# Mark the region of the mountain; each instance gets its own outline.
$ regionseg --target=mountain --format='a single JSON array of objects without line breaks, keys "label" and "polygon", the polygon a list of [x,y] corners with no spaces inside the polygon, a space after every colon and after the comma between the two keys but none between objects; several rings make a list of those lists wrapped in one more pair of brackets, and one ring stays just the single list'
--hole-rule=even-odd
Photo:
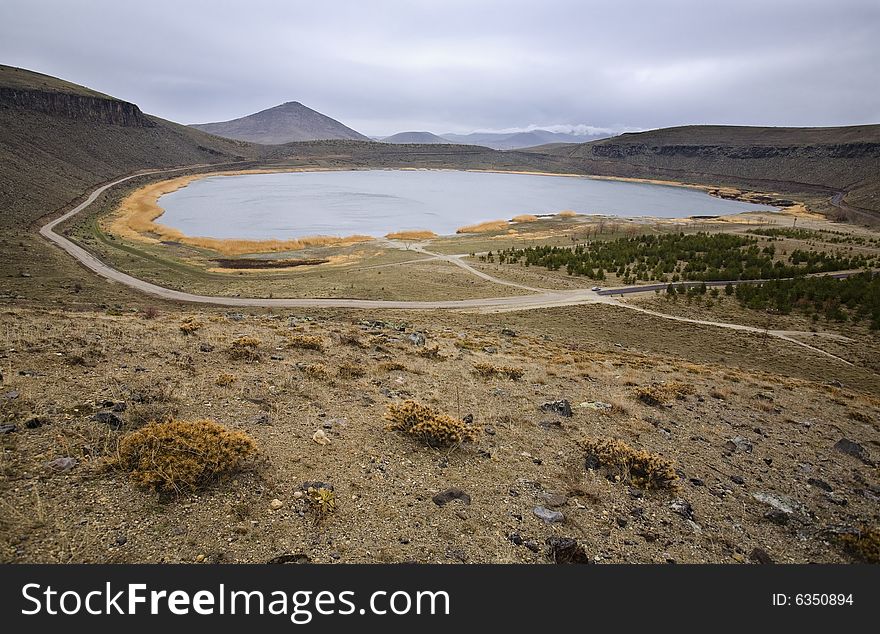
[{"label": "mountain", "polygon": [[0,217],[0,228],[21,227],[40,216],[61,208],[98,184],[141,169],[236,161],[253,158],[260,153],[259,146],[217,137],[143,113],[136,105],[59,79],[24,69],[0,65]]},{"label": "mountain", "polygon": [[401,144],[449,144],[451,141],[447,139],[425,131],[411,131],[399,133],[379,139],[384,143]]},{"label": "mountain", "polygon": [[[675,180],[702,184],[742,186],[768,191],[817,194],[826,197],[836,192],[847,192],[843,199],[845,216],[865,221],[880,221],[880,125],[809,128],[694,125],[624,134],[611,138],[570,146],[547,146],[542,155],[559,157],[576,168],[590,174]],[[534,148],[529,152],[536,153],[541,148]]]},{"label": "mountain", "polygon": [[341,139],[354,140],[369,140],[367,137],[331,118],[305,106],[298,102],[289,102],[243,117],[229,121],[203,124],[194,124],[190,127],[222,137],[256,143],[271,145],[302,141]]},{"label": "mountain", "polygon": [[518,149],[553,143],[581,143],[602,137],[604,135],[577,135],[565,133],[557,133],[540,129],[527,132],[509,133],[485,133],[477,132],[464,135],[448,133],[441,136],[451,142],[485,146],[500,150],[507,150]]}]

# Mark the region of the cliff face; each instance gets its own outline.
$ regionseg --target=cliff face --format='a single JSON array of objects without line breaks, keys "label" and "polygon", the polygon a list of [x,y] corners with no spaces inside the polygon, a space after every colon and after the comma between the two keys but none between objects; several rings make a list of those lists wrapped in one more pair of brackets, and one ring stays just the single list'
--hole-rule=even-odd
[{"label": "cliff face", "polygon": [[591,155],[598,158],[612,158],[616,159],[636,157],[672,157],[695,158],[707,157],[741,159],[762,159],[782,157],[837,158],[880,158],[880,143],[857,143],[833,144],[810,146],[771,146],[763,145],[741,146],[697,145],[673,145],[653,146],[645,144],[616,144],[608,143],[590,147],[588,151],[581,154],[585,159]]},{"label": "cliff face", "polygon": [[119,100],[66,93],[24,89],[0,86],[0,107],[31,111],[79,121],[131,127],[150,128],[156,125],[153,121],[146,117],[135,104]]}]

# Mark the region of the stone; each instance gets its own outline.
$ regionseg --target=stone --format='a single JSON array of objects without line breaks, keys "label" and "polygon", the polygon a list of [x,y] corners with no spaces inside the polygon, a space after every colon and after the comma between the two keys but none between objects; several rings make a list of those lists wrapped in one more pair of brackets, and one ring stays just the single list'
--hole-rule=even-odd
[{"label": "stone", "polygon": [[[305,492],[311,489],[317,490],[322,489],[333,491],[335,487],[330,483],[319,481],[306,481],[301,484],[301,491]],[[302,497],[300,496],[296,496],[296,491],[293,497]]]},{"label": "stone", "polygon": [[546,430],[561,429],[562,426],[561,421],[555,420],[550,421],[543,421],[538,423],[538,426]]},{"label": "stone", "polygon": [[518,546],[523,545],[524,541],[519,533],[514,532],[508,535],[508,539],[514,544]]},{"label": "stone", "polygon": [[110,429],[118,430],[123,427],[124,421],[113,411],[98,411],[94,416],[94,420],[100,423],[106,424],[112,428]]},{"label": "stone", "polygon": [[704,484],[705,484],[703,480],[698,478],[691,478],[690,481],[693,486],[698,487],[704,486]]},{"label": "stone", "polygon": [[271,424],[271,420],[269,414],[266,412],[260,412],[251,419],[254,424],[261,425],[267,425]]},{"label": "stone", "polygon": [[6,434],[16,432],[18,427],[14,424],[4,424],[0,426],[0,434]]},{"label": "stone", "polygon": [[208,343],[204,342],[202,342],[199,346],[199,351],[205,353],[209,353],[214,351],[214,346]]},{"label": "stone", "polygon": [[411,344],[417,347],[422,347],[426,345],[426,338],[424,334],[420,332],[413,332],[407,337]]},{"label": "stone", "polygon": [[275,511],[281,509],[283,506],[283,502],[279,499],[276,498],[272,500],[271,501],[269,506],[271,510]]},{"label": "stone", "polygon": [[589,564],[590,560],[583,546],[578,543],[575,539],[566,537],[554,537],[547,538],[548,550],[547,555],[555,564]]},{"label": "stone", "polygon": [[509,328],[503,328],[501,331],[501,335],[509,337],[516,337],[517,333],[513,330]]},{"label": "stone", "polygon": [[569,401],[564,399],[554,401],[546,402],[540,406],[540,410],[546,413],[553,413],[565,417],[571,417],[573,414]]},{"label": "stone", "polygon": [[776,563],[774,561],[766,551],[756,546],[751,552],[748,558],[757,563],[767,565]]},{"label": "stone", "polygon": [[496,435],[496,431],[494,427],[491,425],[487,425],[483,428],[483,432],[487,435],[492,436]]},{"label": "stone", "polygon": [[531,541],[526,541],[524,542],[524,546],[534,553],[539,553],[540,549],[539,545],[535,542],[530,540]]},{"label": "stone", "polygon": [[11,400],[17,399],[19,396],[19,392],[14,390],[8,392],[4,394],[4,398]]},{"label": "stone", "polygon": [[840,452],[856,458],[869,465],[873,465],[867,450],[860,444],[847,438],[843,438],[834,445],[834,449]]},{"label": "stone", "polygon": [[578,407],[584,409],[589,409],[602,411],[606,411],[612,409],[612,405],[611,404],[599,401],[587,401],[579,403]]},{"label": "stone", "polygon": [[451,488],[436,494],[432,497],[432,501],[436,504],[441,507],[454,500],[458,500],[467,505],[471,504],[471,497],[461,489],[457,488]]},{"label": "stone", "polygon": [[61,473],[66,473],[75,467],[79,463],[74,457],[59,457],[47,463],[47,466],[54,471]]},{"label": "stone", "polygon": [[752,451],[753,447],[752,443],[742,436],[735,436],[735,437],[726,441],[724,447],[728,452],[733,453],[738,452],[749,453]]},{"label": "stone", "polygon": [[674,512],[689,520],[693,520],[694,516],[694,512],[691,504],[687,501],[683,499],[676,499],[671,502],[670,507]]},{"label": "stone", "polygon": [[308,555],[301,553],[294,554],[285,554],[274,557],[265,562],[268,564],[297,564],[310,563],[311,559]]},{"label": "stone", "polygon": [[25,427],[28,429],[36,429],[49,422],[48,419],[42,418],[44,417],[35,416],[28,419],[25,423]]},{"label": "stone", "polygon": [[833,490],[830,484],[821,479],[810,477],[812,478],[808,478],[807,483],[812,486],[814,486],[827,492],[832,492]]},{"label": "stone", "polygon": [[730,478],[732,482],[738,485],[744,485],[745,481],[743,477],[738,475],[731,475]]},{"label": "stone", "polygon": [[319,429],[314,432],[312,439],[315,443],[324,446],[330,444],[330,439],[326,433],[323,429]]},{"label": "stone", "polygon": [[776,509],[772,509],[764,514],[764,518],[775,524],[782,526],[788,524],[789,520],[789,514],[781,510]]},{"label": "stone", "polygon": [[554,508],[563,506],[568,503],[568,498],[564,495],[553,493],[542,493],[537,497],[548,507]]},{"label": "stone", "polygon": [[848,500],[843,497],[833,493],[826,493],[825,497],[829,502],[838,506],[848,506]]},{"label": "stone", "polygon": [[560,523],[565,521],[565,515],[561,512],[549,509],[543,506],[536,506],[533,510],[534,515],[547,523]]},{"label": "stone", "polygon": [[762,492],[753,493],[753,497],[760,502],[766,504],[775,510],[783,513],[786,515],[791,515],[800,510],[800,505],[796,502],[783,496]]}]

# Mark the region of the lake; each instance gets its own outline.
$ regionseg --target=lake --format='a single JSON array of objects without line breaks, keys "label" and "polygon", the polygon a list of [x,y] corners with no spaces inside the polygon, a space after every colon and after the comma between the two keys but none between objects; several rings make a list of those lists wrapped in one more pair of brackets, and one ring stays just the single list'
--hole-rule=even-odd
[{"label": "lake", "polygon": [[460,227],[484,221],[508,219],[521,214],[551,214],[562,210],[627,217],[653,216],[670,218],[697,215],[725,215],[748,211],[774,210],[770,207],[712,197],[702,191],[682,187],[574,177],[435,170],[368,170],[360,171],[302,172],[216,176],[200,179],[179,190],[160,197],[159,204],[166,212],[156,221],[179,230],[188,236],[249,239],[285,239],[316,235],[343,236],[357,234],[380,236],[400,230],[429,230],[441,235],[453,234]]}]

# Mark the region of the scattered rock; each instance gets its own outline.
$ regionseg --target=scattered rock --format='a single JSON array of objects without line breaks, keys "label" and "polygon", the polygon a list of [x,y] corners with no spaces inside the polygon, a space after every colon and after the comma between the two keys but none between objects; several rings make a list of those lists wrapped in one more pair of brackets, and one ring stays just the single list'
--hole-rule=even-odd
[{"label": "scattered rock", "polygon": [[834,449],[840,452],[856,458],[868,465],[874,466],[867,451],[863,446],[856,442],[845,438],[843,438],[834,445]]},{"label": "scattered rock", "polygon": [[760,548],[756,547],[750,552],[749,559],[758,563],[767,565],[775,563],[768,553],[764,550]]},{"label": "scattered rock", "polygon": [[114,543],[118,546],[122,546],[126,544],[127,542],[127,537],[124,535],[118,535]]},{"label": "scattered rock", "polygon": [[269,414],[266,412],[260,412],[251,419],[254,424],[261,425],[267,425],[271,424],[271,420]]},{"label": "scattered rock", "polygon": [[330,439],[327,435],[323,429],[319,429],[314,432],[312,439],[315,443],[323,446],[331,443]]},{"label": "scattered rock", "polygon": [[538,506],[533,509],[534,515],[548,523],[557,523],[564,522],[565,518],[564,514],[558,511],[552,510],[542,506]]},{"label": "scattered rock", "polygon": [[581,402],[578,406],[579,408],[597,410],[603,411],[613,409],[611,404],[599,401],[587,401]]},{"label": "scattered rock", "polygon": [[469,425],[473,424],[474,418],[473,414],[469,413],[462,418],[462,422],[463,422],[468,425]]},{"label": "scattered rock", "polygon": [[214,346],[208,343],[204,342],[202,342],[199,346],[199,351],[205,353],[209,353],[214,351]]},{"label": "scattered rock", "polygon": [[125,422],[113,411],[98,411],[94,416],[94,420],[100,423],[106,424],[114,430],[120,430]]},{"label": "scattered rock", "polygon": [[494,427],[490,425],[486,425],[483,429],[483,432],[487,435],[492,436],[496,435],[496,431]]},{"label": "scattered rock", "polygon": [[61,473],[66,473],[75,467],[79,463],[74,457],[59,457],[47,463],[47,466],[54,471]]},{"label": "scattered rock", "polygon": [[528,541],[524,542],[524,546],[534,553],[538,553],[540,550],[540,546],[534,541],[529,540],[531,541]]},{"label": "scattered rock", "polygon": [[459,500],[468,506],[471,502],[471,497],[461,489],[455,488],[450,488],[433,496],[432,499],[434,503],[441,507],[454,500]]},{"label": "scattered rock", "polygon": [[508,535],[508,539],[514,544],[518,546],[523,545],[524,541],[519,533],[515,532]]},{"label": "scattered rock", "polygon": [[16,432],[18,427],[14,424],[4,424],[0,426],[0,434],[6,434]]},{"label": "scattered rock", "polygon": [[503,328],[501,331],[501,335],[511,337],[516,337],[517,333],[513,330],[509,328]]},{"label": "scattered rock", "polygon": [[563,506],[568,503],[568,498],[563,495],[555,493],[542,493],[537,497],[548,507],[554,508]]},{"label": "scattered rock", "polygon": [[546,402],[540,406],[540,410],[546,413],[554,413],[560,416],[566,417],[570,417],[573,415],[571,406],[568,400],[563,399],[555,401]]},{"label": "scattered rock", "polygon": [[[326,482],[318,481],[306,481],[301,484],[301,491],[305,492],[311,489],[317,490],[322,489],[333,491],[335,487],[331,484]],[[303,495],[297,496],[295,491],[294,497],[301,497]]]},{"label": "scattered rock", "polygon": [[698,487],[704,486],[704,484],[705,484],[703,480],[698,478],[691,478],[690,481],[693,486]]},{"label": "scattered rock", "polygon": [[11,400],[17,399],[19,396],[19,392],[14,390],[8,392],[4,394],[4,398]]},{"label": "scattered rock", "polygon": [[36,429],[44,425],[49,423],[49,420],[43,417],[35,416],[28,419],[25,423],[25,427],[28,429]]},{"label": "scattered rock", "polygon": [[823,480],[816,478],[808,478],[807,483],[812,486],[814,486],[827,492],[833,492],[833,487],[829,484]]},{"label": "scattered rock", "polygon": [[538,423],[537,425],[546,430],[561,429],[562,426],[561,421],[555,420],[551,421],[543,421]]},{"label": "scattered rock", "polygon": [[757,492],[752,495],[757,500],[788,516],[800,510],[800,505],[796,502],[783,496],[762,492]]},{"label": "scattered rock", "polygon": [[420,332],[414,332],[408,336],[408,339],[414,346],[421,347],[425,346],[426,342],[426,338],[424,334]]},{"label": "scattered rock", "polygon": [[628,524],[628,519],[624,517],[617,517],[615,521],[620,528],[625,528]]},{"label": "scattered rock", "polygon": [[574,539],[566,537],[551,537],[547,539],[548,549],[547,555],[555,564],[589,564],[590,560],[583,546]]},{"label": "scattered rock", "polygon": [[833,493],[826,493],[825,497],[829,502],[838,506],[848,506],[848,500],[843,497]]},{"label": "scattered rock", "polygon": [[775,524],[782,526],[788,524],[789,520],[789,514],[781,510],[776,509],[772,509],[764,514],[764,518],[770,521]]},{"label": "scattered rock", "polygon": [[730,478],[732,482],[738,485],[744,485],[745,481],[743,477],[738,475],[731,475]]},{"label": "scattered rock", "polygon": [[735,436],[735,437],[726,441],[724,447],[728,452],[733,453],[738,452],[749,453],[752,451],[753,447],[752,443],[742,436]]},{"label": "scattered rock", "polygon": [[274,557],[270,559],[265,563],[269,564],[302,564],[311,562],[311,558],[303,553],[298,553],[294,554],[285,554]]},{"label": "scattered rock", "polygon": [[271,510],[275,511],[281,509],[283,506],[283,502],[279,499],[276,498],[271,501],[269,506]]}]

